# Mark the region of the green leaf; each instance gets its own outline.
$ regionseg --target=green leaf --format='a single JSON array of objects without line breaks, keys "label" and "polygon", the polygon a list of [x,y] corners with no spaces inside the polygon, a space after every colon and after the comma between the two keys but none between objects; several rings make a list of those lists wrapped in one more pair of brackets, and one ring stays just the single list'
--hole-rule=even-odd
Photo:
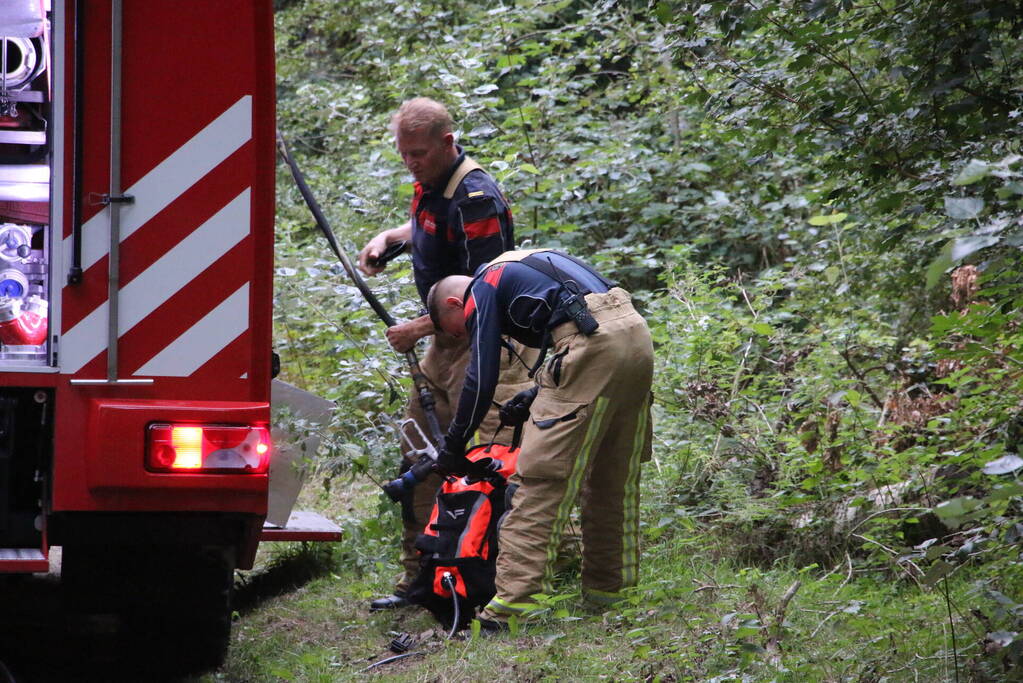
[{"label": "green leaf", "polygon": [[501,55],[496,61],[496,67],[499,69],[505,69],[512,66],[524,64],[526,59],[523,55],[517,54],[512,55]]},{"label": "green leaf", "polygon": [[986,177],[991,173],[992,167],[988,163],[975,159],[971,159],[967,165],[962,169],[952,181],[953,185],[966,185],[974,183]]},{"label": "green leaf", "polygon": [[518,167],[522,170],[534,175],[540,175],[540,171],[538,170],[536,166],[530,163],[523,163]]},{"label": "green leaf", "polygon": [[944,560],[938,560],[930,567],[925,575],[921,580],[924,585],[932,586],[944,577],[951,573],[955,567]]},{"label": "green leaf", "polygon": [[941,521],[952,528],[958,527],[966,516],[977,509],[982,504],[978,500],[968,496],[963,496],[943,502],[934,508],[934,512]]},{"label": "green leaf", "polygon": [[824,275],[829,284],[834,284],[838,279],[841,274],[841,270],[838,266],[832,265],[825,269]]},{"label": "green leaf", "polygon": [[770,324],[762,322],[752,323],[751,328],[755,333],[766,336],[773,334],[774,330]]},{"label": "green leaf", "polygon": [[848,214],[846,213],[834,213],[829,215],[819,215],[811,217],[808,221],[811,225],[818,226],[830,225],[842,222],[847,218]]},{"label": "green leaf", "polygon": [[979,198],[970,198],[950,197],[946,196],[944,199],[944,206],[946,215],[953,220],[966,220],[976,218],[984,208],[984,201]]},{"label": "green leaf", "polygon": [[1004,485],[996,487],[986,496],[986,500],[991,501],[1003,500],[1019,496],[1023,496],[1023,483],[1013,482]]},{"label": "green leaf", "polygon": [[952,251],[953,241],[949,241],[942,249],[937,258],[932,261],[927,270],[926,277],[926,287],[931,290],[937,283],[945,272],[952,266],[953,262],[951,255]]},{"label": "green leaf", "polygon": [[957,262],[968,256],[976,251],[998,243],[1001,238],[994,235],[972,235],[974,236],[963,237],[955,239],[952,245],[950,255],[952,261]]},{"label": "green leaf", "polygon": [[658,2],[655,8],[655,15],[658,21],[662,24],[667,24],[671,22],[673,15],[671,6],[667,2]]},{"label": "green leaf", "polygon": [[983,466],[983,473],[991,475],[1000,475],[1012,473],[1023,467],[1023,458],[1011,453],[989,462]]},{"label": "green leaf", "polygon": [[996,631],[988,634],[987,639],[1003,648],[1007,647],[1015,641],[1019,634],[1017,632],[1003,631]]},{"label": "green leaf", "polygon": [[949,552],[954,549],[949,546],[941,544],[942,545],[935,545],[927,548],[925,552],[925,559],[929,560],[933,560],[944,554]]},{"label": "green leaf", "polygon": [[996,190],[996,195],[1001,199],[1005,199],[1013,195],[1018,195],[1023,194],[1023,183],[1016,181],[1006,183],[1003,187]]}]

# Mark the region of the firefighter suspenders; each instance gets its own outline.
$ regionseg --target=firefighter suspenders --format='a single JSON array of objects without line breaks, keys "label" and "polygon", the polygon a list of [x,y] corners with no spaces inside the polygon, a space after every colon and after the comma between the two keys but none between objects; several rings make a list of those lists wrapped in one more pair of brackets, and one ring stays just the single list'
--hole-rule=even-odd
[{"label": "firefighter suspenders", "polygon": [[457,188],[466,175],[475,170],[483,170],[482,166],[468,156],[466,156],[453,173],[443,193],[443,197],[448,200],[452,199]]}]

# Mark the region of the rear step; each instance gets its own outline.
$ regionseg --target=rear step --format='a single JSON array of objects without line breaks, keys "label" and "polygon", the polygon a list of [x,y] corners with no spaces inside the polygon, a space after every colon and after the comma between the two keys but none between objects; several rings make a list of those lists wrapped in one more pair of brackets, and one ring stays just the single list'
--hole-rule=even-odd
[{"label": "rear step", "polygon": [[0,573],[26,573],[49,572],[49,562],[45,553],[37,548],[0,548]]},{"label": "rear step", "polygon": [[292,541],[334,542],[342,540],[342,530],[338,525],[319,514],[311,511],[292,511],[285,527],[274,526],[268,522],[264,524],[260,541]]}]

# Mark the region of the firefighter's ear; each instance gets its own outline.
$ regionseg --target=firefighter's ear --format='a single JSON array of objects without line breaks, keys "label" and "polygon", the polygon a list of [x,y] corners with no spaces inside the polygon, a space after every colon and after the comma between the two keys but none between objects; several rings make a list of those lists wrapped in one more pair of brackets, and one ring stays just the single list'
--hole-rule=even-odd
[{"label": "firefighter's ear", "polygon": [[461,298],[454,296],[447,296],[444,301],[446,307],[452,309],[456,309],[461,310],[464,303]]}]

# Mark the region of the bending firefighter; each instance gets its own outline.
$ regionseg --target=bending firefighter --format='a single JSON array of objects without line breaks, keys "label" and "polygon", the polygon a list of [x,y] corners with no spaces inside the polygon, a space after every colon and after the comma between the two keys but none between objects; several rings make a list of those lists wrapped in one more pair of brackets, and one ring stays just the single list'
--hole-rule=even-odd
[{"label": "bending firefighter", "polygon": [[552,250],[509,251],[478,271],[475,277],[453,276],[441,280],[430,291],[428,302],[433,323],[453,337],[469,339],[471,359],[454,419],[449,426],[439,458],[440,469],[457,474],[471,468],[464,456],[465,446],[490,405],[499,374],[503,334],[547,354],[536,375],[536,385],[507,402],[501,413],[509,419],[528,417],[523,434],[511,510],[501,526],[495,597],[479,615],[484,629],[501,629],[511,614],[526,615],[537,607],[530,595],[549,592],[561,536],[575,501],[580,498],[583,545],[582,584],[584,599],[600,604],[611,603],[637,581],[640,464],[651,456],[650,396],[653,362],[652,342],[645,320],[633,309],[630,296],[577,259]]},{"label": "bending firefighter", "polygon": [[[424,303],[430,287],[445,276],[471,274],[475,269],[513,247],[513,224],[510,210],[495,181],[455,143],[452,118],[442,104],[427,98],[417,98],[404,102],[392,118],[391,127],[399,153],[415,181],[409,221],[399,227],[383,231],[367,243],[359,255],[359,268],[370,276],[385,269],[379,258],[402,243],[410,244],[415,284]],[[446,428],[462,385],[468,360],[467,340],[437,333],[420,364],[436,401],[435,411],[442,430]],[[403,503],[404,530],[402,541],[403,574],[396,584],[393,594],[373,601],[370,608],[379,609],[406,606],[405,590],[419,571],[419,554],[413,545],[430,514],[441,478],[435,473],[410,491]],[[412,348],[418,340],[436,332],[427,314],[387,329],[387,339],[400,354]],[[506,386],[499,399],[514,395],[529,380],[519,364],[505,360],[503,382]],[[405,415],[414,419],[425,435],[432,433],[414,390]],[[497,410],[481,424],[479,438],[489,442],[498,428]]]}]

